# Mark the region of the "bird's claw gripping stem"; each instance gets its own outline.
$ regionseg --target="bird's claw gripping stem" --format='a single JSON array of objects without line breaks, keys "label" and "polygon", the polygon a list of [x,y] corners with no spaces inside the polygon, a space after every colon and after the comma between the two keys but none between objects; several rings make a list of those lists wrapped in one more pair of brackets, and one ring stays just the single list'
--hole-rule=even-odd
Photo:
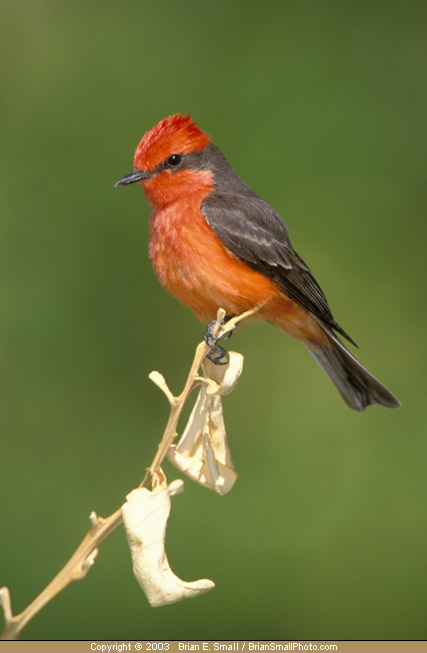
[{"label": "bird's claw gripping stem", "polygon": [[[217,365],[222,365],[227,364],[226,354],[227,354],[226,350],[218,344],[218,340],[222,339],[227,340],[231,337],[233,331],[230,331],[223,336],[218,337],[213,331],[216,324],[216,320],[214,320],[208,324],[204,338],[204,340],[208,345],[211,351],[207,354],[207,358]],[[226,316],[223,323],[224,323],[233,316]]]}]

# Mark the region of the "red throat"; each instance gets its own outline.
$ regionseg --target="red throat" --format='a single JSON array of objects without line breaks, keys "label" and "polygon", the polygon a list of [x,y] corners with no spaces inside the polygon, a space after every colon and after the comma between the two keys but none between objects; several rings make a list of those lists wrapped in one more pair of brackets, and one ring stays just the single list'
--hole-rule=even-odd
[{"label": "red throat", "polygon": [[213,175],[210,171],[204,170],[195,171],[193,170],[183,170],[173,174],[167,171],[159,174],[152,178],[142,182],[143,187],[148,201],[150,205],[160,209],[183,198],[188,197],[192,198],[200,203],[213,189],[214,182]]}]

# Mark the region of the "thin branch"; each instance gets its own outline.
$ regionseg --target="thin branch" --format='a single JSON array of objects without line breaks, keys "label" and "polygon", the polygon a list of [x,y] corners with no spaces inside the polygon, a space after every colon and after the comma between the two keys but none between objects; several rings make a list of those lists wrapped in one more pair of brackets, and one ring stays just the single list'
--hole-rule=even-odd
[{"label": "thin branch", "polygon": [[[100,545],[122,522],[121,507],[106,518],[99,517],[93,511],[90,516],[91,527],[74,553],[62,569],[46,587],[22,612],[13,616],[9,591],[7,587],[0,588],[0,604],[3,608],[5,619],[5,628],[1,636],[1,640],[15,640],[22,630],[37,613],[60,592],[73,581],[81,579],[85,576],[94,563]],[[176,398],[169,389],[163,376],[158,372],[153,372],[148,376],[165,394],[171,406],[169,418],[161,441],[156,454],[146,474],[139,487],[147,487],[151,479],[158,471],[171,445],[177,434],[176,430],[178,422],[186,401],[194,388],[202,382],[206,382],[199,375],[199,370],[202,364],[210,350],[208,344],[203,341],[197,346],[194,358],[183,390]],[[218,310],[216,323],[212,333],[219,338],[233,330],[238,323],[256,312],[259,308],[255,308],[231,319],[224,325],[225,312],[222,308]]]}]

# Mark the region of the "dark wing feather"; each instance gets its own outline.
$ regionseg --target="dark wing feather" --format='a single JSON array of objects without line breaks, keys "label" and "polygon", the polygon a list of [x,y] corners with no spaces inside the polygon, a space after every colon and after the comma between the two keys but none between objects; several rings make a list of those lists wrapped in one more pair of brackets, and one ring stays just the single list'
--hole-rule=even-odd
[{"label": "dark wing feather", "polygon": [[272,280],[288,297],[310,312],[325,326],[336,331],[355,344],[348,334],[338,325],[334,319],[325,296],[308,267],[292,247],[287,230],[282,219],[271,206],[256,195],[253,191],[246,187],[249,193],[221,193],[215,190],[203,200],[201,210],[210,227],[230,252],[253,269]]}]

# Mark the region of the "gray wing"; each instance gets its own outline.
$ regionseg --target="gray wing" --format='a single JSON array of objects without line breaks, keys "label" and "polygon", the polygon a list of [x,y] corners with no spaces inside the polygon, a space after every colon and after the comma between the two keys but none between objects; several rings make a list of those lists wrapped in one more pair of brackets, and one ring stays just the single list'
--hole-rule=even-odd
[{"label": "gray wing", "polygon": [[322,324],[337,332],[355,344],[348,334],[338,325],[334,319],[325,296],[308,267],[292,247],[287,230],[282,219],[273,208],[248,188],[249,193],[221,193],[215,190],[203,200],[201,207],[202,213],[212,230],[231,253],[254,270],[272,280],[288,297],[307,310]]}]

